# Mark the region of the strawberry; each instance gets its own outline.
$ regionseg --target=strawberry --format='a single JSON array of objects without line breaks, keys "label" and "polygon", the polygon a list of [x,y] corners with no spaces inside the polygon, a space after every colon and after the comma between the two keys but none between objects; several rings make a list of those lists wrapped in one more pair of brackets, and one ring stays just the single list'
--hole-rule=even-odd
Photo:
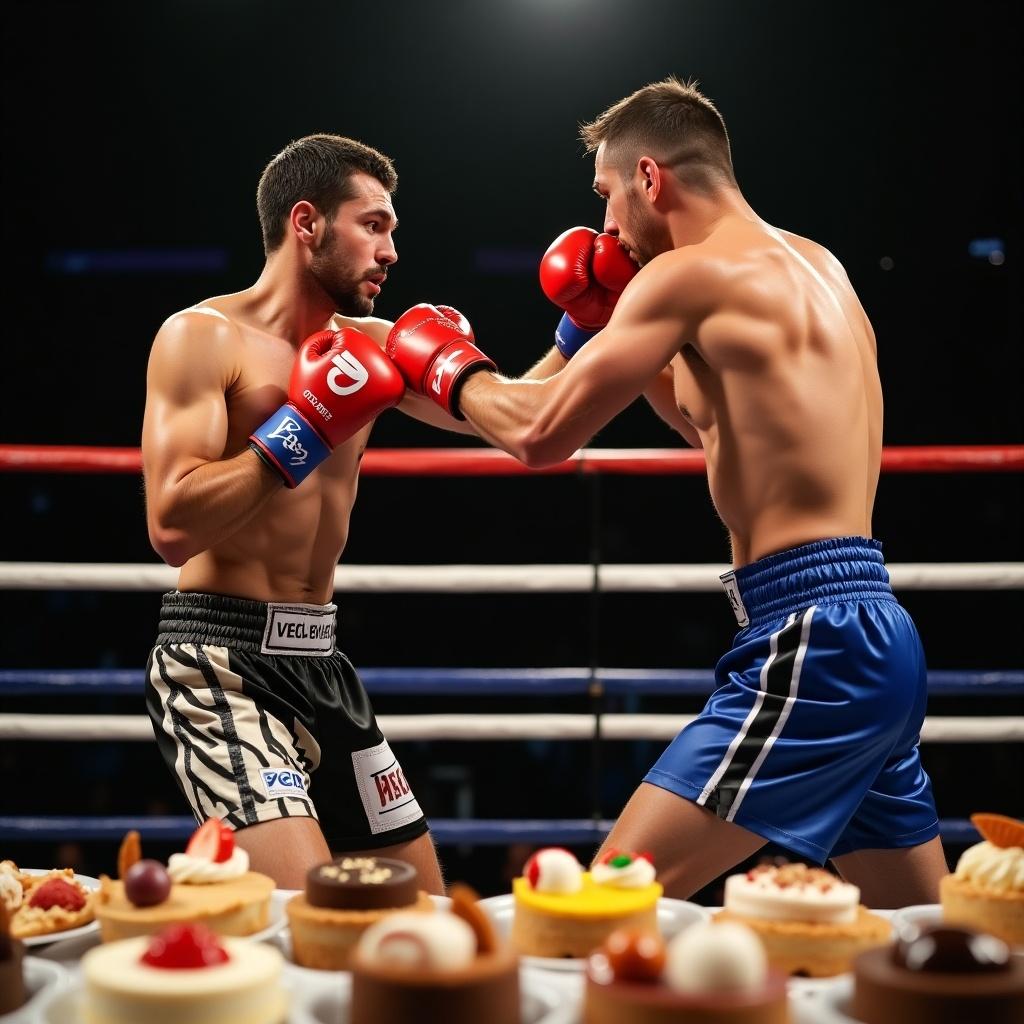
[{"label": "strawberry", "polygon": [[87,901],[77,886],[61,878],[54,877],[47,880],[34,889],[28,901],[30,907],[46,910],[56,906],[72,912],[81,910]]},{"label": "strawberry", "polygon": [[234,849],[234,836],[232,830],[218,818],[209,818],[193,833],[186,847],[186,854],[219,863],[226,861],[232,856]]}]

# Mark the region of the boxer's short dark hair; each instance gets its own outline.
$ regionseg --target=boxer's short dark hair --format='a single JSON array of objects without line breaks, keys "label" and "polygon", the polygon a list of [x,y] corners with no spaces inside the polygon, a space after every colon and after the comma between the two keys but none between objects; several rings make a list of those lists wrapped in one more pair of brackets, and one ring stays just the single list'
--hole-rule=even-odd
[{"label": "boxer's short dark hair", "polygon": [[307,200],[329,219],[333,217],[339,205],[354,194],[350,176],[356,172],[363,172],[377,179],[390,194],[397,188],[397,174],[391,160],[382,153],[356,140],[332,134],[314,134],[293,141],[271,159],[260,177],[257,192],[257,205],[265,251],[268,255],[277,249],[284,241],[287,218],[296,202]]},{"label": "boxer's short dark hair", "polygon": [[589,153],[605,143],[604,158],[626,178],[631,177],[637,159],[646,154],[667,167],[685,184],[705,192],[713,191],[716,186],[736,183],[728,135],[724,120],[714,104],[692,84],[671,76],[664,80],[647,85],[612,105],[594,120],[580,126],[580,135]]}]

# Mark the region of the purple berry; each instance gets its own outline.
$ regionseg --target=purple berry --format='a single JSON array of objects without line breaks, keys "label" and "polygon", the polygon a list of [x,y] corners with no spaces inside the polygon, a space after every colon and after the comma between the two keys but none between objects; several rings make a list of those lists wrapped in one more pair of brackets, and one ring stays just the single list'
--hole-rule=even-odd
[{"label": "purple berry", "polygon": [[153,906],[167,899],[171,886],[171,879],[164,865],[156,860],[142,859],[129,868],[124,879],[125,894],[130,902],[139,907]]}]

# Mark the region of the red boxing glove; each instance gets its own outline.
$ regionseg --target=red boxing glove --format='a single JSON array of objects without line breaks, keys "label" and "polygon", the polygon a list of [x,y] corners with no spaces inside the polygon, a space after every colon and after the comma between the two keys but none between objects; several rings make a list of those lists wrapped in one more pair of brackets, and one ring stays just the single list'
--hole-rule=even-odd
[{"label": "red boxing glove", "polygon": [[405,388],[401,374],[373,339],[357,330],[347,327],[337,331],[321,331],[306,339],[299,348],[290,378],[287,402],[250,436],[250,447],[282,476],[287,486],[296,487],[339,445],[383,411],[401,401]]},{"label": "red boxing glove", "polygon": [[556,343],[567,359],[607,323],[620,294],[639,269],[613,236],[585,227],[575,227],[564,232],[549,246],[540,263],[540,282],[545,295],[568,314],[556,333]]},{"label": "red boxing glove", "polygon": [[396,321],[387,339],[386,352],[401,372],[409,388],[432,399],[456,419],[464,418],[458,410],[458,390],[470,373],[482,369],[496,369],[494,362],[473,343],[472,330],[464,317],[450,307],[437,307],[427,304],[420,304],[411,308]]}]

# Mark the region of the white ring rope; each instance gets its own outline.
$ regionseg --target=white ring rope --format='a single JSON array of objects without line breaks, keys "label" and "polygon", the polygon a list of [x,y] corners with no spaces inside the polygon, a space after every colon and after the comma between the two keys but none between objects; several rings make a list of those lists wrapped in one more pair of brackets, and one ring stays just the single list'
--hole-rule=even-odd
[{"label": "white ring rope", "polygon": [[[539,714],[477,715],[444,714],[378,716],[378,724],[391,741],[416,740],[591,740],[595,734],[596,718],[586,714]],[[100,715],[0,714],[0,740],[102,741],[153,741],[153,731],[149,717],[136,715]],[[1024,741],[1024,716],[984,717],[937,716],[924,719],[921,741],[955,743]],[[696,717],[689,715],[631,714],[607,714],[599,720],[603,740],[669,740]]]},{"label": "white ring rope", "polygon": [[[620,564],[592,564],[528,565],[338,565],[335,576],[336,593],[377,592],[464,593],[589,592],[596,586],[601,592],[705,592],[721,590],[719,576],[730,568],[723,564]],[[176,588],[178,570],[163,564],[52,563],[0,562],[0,590],[85,590],[163,592]],[[998,562],[994,563],[898,563],[887,566],[895,590],[1024,590],[1024,562]]]}]

